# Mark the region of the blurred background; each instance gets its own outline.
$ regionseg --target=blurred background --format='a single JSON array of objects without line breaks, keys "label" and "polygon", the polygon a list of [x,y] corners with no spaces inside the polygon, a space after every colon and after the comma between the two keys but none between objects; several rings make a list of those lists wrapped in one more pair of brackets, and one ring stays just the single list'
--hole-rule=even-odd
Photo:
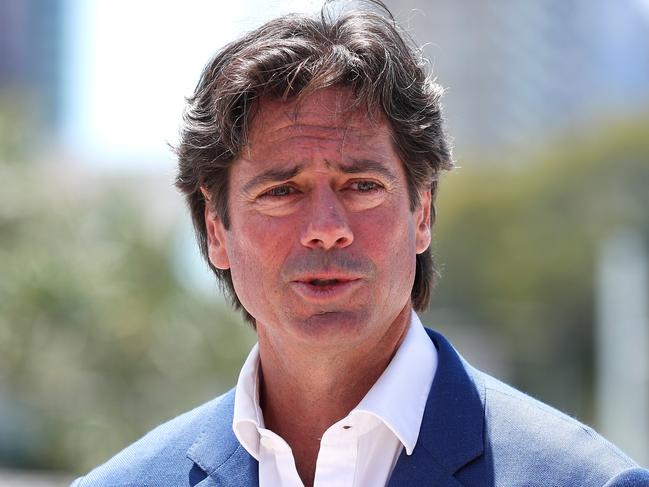
[{"label": "blurred background", "polygon": [[[271,17],[291,11],[314,11],[321,3],[309,0],[280,2],[258,0],[159,2],[149,1],[3,0],[0,4],[0,485],[66,485],[70,478],[97,465],[159,423],[231,388],[255,336],[238,315],[230,311],[199,255],[183,200],[172,187],[175,165],[168,143],[175,144],[185,96],[192,92],[204,64],[220,46]],[[424,323],[445,333],[472,363],[597,428],[641,463],[649,462],[649,0],[498,0],[395,0],[385,2],[423,49],[439,82],[446,87],[445,110],[459,168],[442,179],[433,249],[441,277]]]}]

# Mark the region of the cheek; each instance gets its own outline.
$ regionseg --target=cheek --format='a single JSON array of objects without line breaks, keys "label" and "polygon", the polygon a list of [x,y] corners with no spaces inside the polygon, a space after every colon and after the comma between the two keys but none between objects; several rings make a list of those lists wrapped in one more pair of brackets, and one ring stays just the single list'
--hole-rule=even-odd
[{"label": "cheek", "polygon": [[380,312],[388,315],[393,312],[393,306],[401,307],[409,299],[414,281],[416,264],[415,240],[413,219],[410,214],[402,212],[386,213],[375,219],[366,219],[359,223],[359,231],[365,237],[358,240],[363,241],[363,253],[372,260],[379,272],[374,288],[374,304]]},{"label": "cheek", "polygon": [[249,218],[244,225],[233,226],[232,230],[229,235],[229,255],[231,262],[232,279],[238,294],[243,295],[250,293],[252,288],[255,292],[263,292],[268,283],[275,282],[270,276],[279,272],[289,239],[273,222],[260,222]]},{"label": "cheek", "polygon": [[385,267],[388,273],[387,278],[389,282],[390,295],[396,298],[401,296],[405,299],[410,296],[415,277],[416,267],[416,242],[413,218],[404,217],[394,228],[390,235],[390,245],[391,249],[387,256],[385,263]]},{"label": "cheek", "polygon": [[386,211],[376,213],[372,215],[364,215],[357,220],[354,230],[356,240],[363,243],[366,251],[377,256],[386,258],[388,267],[396,258],[401,259],[405,256],[415,253],[415,235],[413,218],[411,214],[406,212]]}]

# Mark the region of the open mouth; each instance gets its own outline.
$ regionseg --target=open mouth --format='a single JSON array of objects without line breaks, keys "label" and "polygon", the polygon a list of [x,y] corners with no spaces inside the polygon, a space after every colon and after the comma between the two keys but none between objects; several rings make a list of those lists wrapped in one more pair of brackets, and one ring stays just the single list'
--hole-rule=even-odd
[{"label": "open mouth", "polygon": [[315,302],[322,303],[345,298],[361,285],[362,279],[330,278],[314,278],[312,279],[306,279],[292,282],[293,287],[304,299]]},{"label": "open mouth", "polygon": [[338,284],[344,282],[349,282],[337,279],[314,279],[310,281],[309,280],[309,284],[316,286],[328,286]]}]

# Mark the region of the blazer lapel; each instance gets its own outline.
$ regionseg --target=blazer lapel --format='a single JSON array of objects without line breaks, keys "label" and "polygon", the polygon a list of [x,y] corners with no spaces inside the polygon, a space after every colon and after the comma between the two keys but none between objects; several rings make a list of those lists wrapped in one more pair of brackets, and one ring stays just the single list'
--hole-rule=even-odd
[{"label": "blazer lapel", "polygon": [[[427,402],[416,447],[410,457],[403,451],[389,480],[389,487],[432,485],[443,487],[462,487],[463,483],[463,468],[484,453],[484,387],[480,381],[470,375],[470,368],[442,335],[427,329],[428,334],[438,350],[438,366]],[[232,430],[232,420],[234,404],[234,390],[231,390],[218,402],[206,423],[202,433],[187,452],[187,456],[195,463],[192,487],[252,487],[258,485],[258,462],[241,446]],[[483,462],[472,462],[470,471],[466,469],[467,475],[474,478],[488,478],[488,472],[481,473]]]},{"label": "blazer lapel", "polygon": [[[396,465],[389,482],[390,487],[429,485],[456,487],[463,485],[461,468],[484,453],[484,386],[471,378],[467,370],[470,366],[464,362],[446,339],[436,332],[426,329],[438,352],[438,366],[427,402],[417,443],[410,457],[403,451]],[[481,475],[474,468],[471,472],[470,476]],[[479,463],[475,468],[480,469]]]},{"label": "blazer lapel", "polygon": [[190,477],[196,479],[191,487],[235,487],[258,486],[258,462],[241,446],[232,429],[232,422],[234,406],[234,390],[230,390],[218,403],[210,415],[201,434],[187,452],[187,457],[194,462],[195,466]]},{"label": "blazer lapel", "polygon": [[446,472],[443,466],[435,463],[428,452],[424,452],[421,448],[416,448],[410,456],[402,452],[395,468],[388,482],[388,487],[405,487],[410,486],[415,487],[429,485],[439,487],[461,487],[462,485],[453,475]]}]

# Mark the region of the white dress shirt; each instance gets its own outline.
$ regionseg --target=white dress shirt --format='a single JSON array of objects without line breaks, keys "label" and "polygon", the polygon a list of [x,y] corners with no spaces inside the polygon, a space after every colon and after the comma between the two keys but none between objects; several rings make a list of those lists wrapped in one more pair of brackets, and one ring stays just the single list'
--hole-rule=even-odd
[{"label": "white dress shirt", "polygon": [[[417,315],[413,312],[404,340],[386,369],[358,405],[343,419],[329,427],[322,437],[316,465],[314,487],[353,487],[386,485],[403,447],[410,456],[417,441],[426,403],[437,365],[437,351],[424,329]],[[259,463],[259,487],[304,487],[296,469],[292,450],[285,440],[265,427],[259,400],[259,347],[255,344],[244,364],[237,382],[233,418],[233,430],[241,444]]]}]

